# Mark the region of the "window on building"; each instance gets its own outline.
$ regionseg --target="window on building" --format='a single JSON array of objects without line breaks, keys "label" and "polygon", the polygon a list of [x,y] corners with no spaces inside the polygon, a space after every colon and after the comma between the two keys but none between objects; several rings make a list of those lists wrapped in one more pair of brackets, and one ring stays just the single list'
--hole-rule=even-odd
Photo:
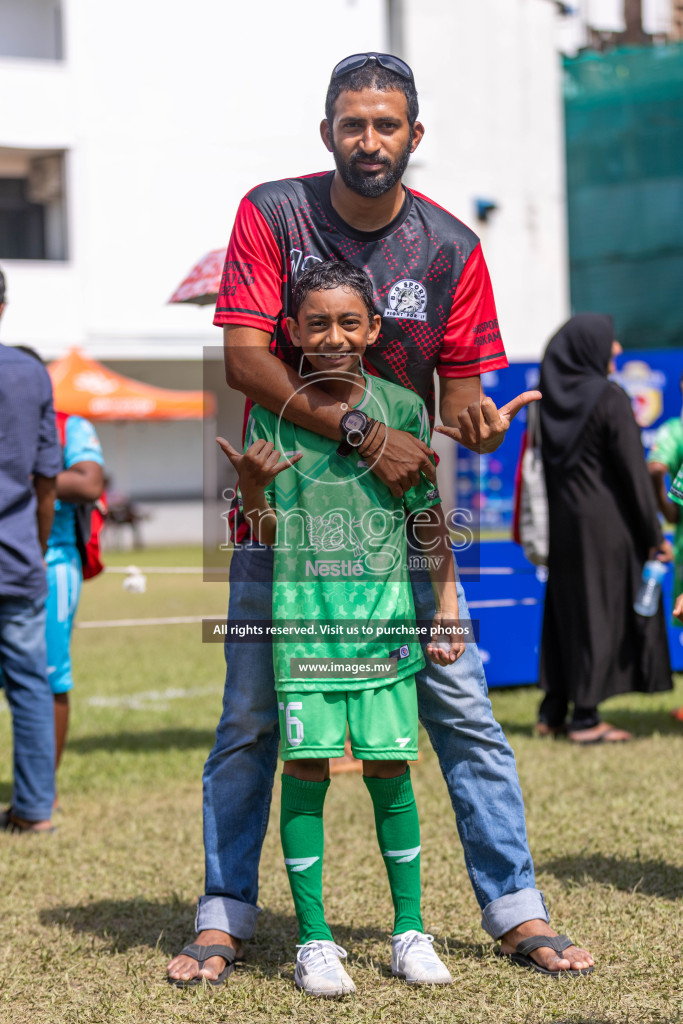
[{"label": "window on building", "polygon": [[63,56],[62,25],[62,0],[0,0],[0,57],[31,58],[54,60],[61,60]]},{"label": "window on building", "polygon": [[64,181],[64,153],[0,148],[0,259],[63,260],[67,259],[66,211]]}]

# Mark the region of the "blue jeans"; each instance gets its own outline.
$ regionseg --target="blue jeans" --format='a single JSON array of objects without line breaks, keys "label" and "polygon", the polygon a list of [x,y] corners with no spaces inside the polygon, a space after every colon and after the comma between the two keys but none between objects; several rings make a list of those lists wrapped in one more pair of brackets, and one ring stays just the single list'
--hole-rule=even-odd
[{"label": "blue jeans", "polygon": [[[469,875],[482,912],[482,926],[494,939],[526,920],[548,918],[542,894],[535,888],[533,865],[527,842],[524,807],[513,753],[491,710],[481,658],[475,645],[467,643],[465,652],[452,667],[438,667],[429,662],[417,677],[419,715],[436,752],[450,794]],[[225,643],[227,667],[223,709],[214,747],[204,767],[204,838],[206,865],[205,895],[198,902],[196,930],[219,929],[244,940],[252,937],[258,914],[258,863],[267,826],[278,751],[278,721],[271,643]],[[266,620],[271,619],[273,550],[253,543],[235,550],[231,561],[229,619]],[[427,570],[411,573],[417,618],[431,620],[435,609],[432,589]],[[458,583],[461,619],[469,619],[464,592]]]},{"label": "blue jeans", "polygon": [[46,628],[46,614],[43,600],[34,601],[21,598],[0,598],[0,661],[5,691],[12,715],[14,784],[11,804],[15,816],[30,821],[43,821],[51,818],[55,791],[55,742],[53,697],[47,679]]}]

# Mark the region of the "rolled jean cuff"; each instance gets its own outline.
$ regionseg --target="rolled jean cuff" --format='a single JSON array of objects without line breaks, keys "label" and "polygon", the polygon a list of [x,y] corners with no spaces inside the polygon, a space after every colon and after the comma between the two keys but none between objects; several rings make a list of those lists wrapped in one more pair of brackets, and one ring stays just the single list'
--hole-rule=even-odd
[{"label": "rolled jean cuff", "polygon": [[241,940],[247,940],[253,937],[258,916],[261,912],[260,908],[231,898],[215,895],[204,895],[199,898],[195,923],[196,932],[212,929],[219,930]]},{"label": "rolled jean cuff", "polygon": [[536,889],[527,888],[503,896],[489,903],[483,910],[481,922],[483,929],[494,939],[498,939],[508,931],[527,921],[539,919],[549,922],[549,917],[542,892]]}]

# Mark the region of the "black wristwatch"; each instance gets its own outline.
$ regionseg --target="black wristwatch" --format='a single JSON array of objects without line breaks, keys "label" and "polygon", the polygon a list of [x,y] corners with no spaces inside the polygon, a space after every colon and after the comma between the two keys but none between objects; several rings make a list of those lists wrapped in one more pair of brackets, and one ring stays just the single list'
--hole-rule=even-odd
[{"label": "black wristwatch", "polygon": [[352,409],[345,412],[340,421],[340,428],[343,434],[343,438],[337,449],[337,454],[343,457],[348,456],[354,449],[359,447],[363,442],[371,422],[365,414],[359,410]]}]

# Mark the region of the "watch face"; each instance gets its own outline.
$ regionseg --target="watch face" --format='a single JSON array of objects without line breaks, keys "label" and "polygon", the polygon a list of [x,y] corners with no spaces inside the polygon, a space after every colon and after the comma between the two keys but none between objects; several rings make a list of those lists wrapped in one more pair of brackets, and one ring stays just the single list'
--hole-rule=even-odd
[{"label": "watch face", "polygon": [[359,411],[351,410],[346,413],[342,419],[342,426],[345,431],[359,431],[364,429],[367,424],[367,419],[364,413]]}]

